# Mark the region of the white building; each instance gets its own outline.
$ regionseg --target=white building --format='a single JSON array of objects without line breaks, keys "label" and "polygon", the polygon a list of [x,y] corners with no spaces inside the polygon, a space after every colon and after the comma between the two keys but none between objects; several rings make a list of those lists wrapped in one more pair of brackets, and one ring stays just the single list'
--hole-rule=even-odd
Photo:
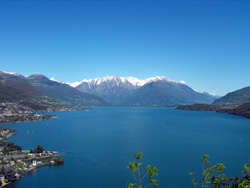
[{"label": "white building", "polygon": [[36,166],[37,165],[37,161],[35,160],[32,161],[33,166]]}]

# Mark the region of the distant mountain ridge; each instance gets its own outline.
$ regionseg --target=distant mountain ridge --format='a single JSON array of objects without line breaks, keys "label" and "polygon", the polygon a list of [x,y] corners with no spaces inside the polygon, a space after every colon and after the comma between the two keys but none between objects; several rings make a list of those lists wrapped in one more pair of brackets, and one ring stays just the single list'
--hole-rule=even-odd
[{"label": "distant mountain ridge", "polygon": [[240,105],[244,103],[249,103],[250,101],[250,86],[248,87],[247,87],[231,92],[220,98],[215,100],[213,104],[219,105],[222,104],[229,104]]},{"label": "distant mountain ridge", "polygon": [[175,82],[162,79],[164,80],[156,80],[148,83],[144,85],[137,90],[129,96],[128,95],[122,103],[122,104],[126,105],[141,106],[173,106],[181,104],[205,103],[211,103],[216,99],[212,96],[206,95],[208,94],[199,93],[195,91],[186,85],[178,82]]},{"label": "distant mountain ridge", "polygon": [[[41,97],[49,97],[60,102],[65,105],[78,107],[89,106],[105,106],[110,105],[110,103],[117,105],[132,106],[168,106],[198,103],[204,103],[208,104],[214,102],[215,97],[205,92],[198,92],[185,85],[183,81],[179,82],[173,81],[163,76],[157,76],[143,80],[133,77],[126,77],[110,76],[88,80],[85,79],[81,82],[71,84],[58,81],[55,78],[49,79],[45,76],[39,73],[24,77],[20,74],[16,73],[7,73],[0,70],[0,82],[6,86],[13,87],[23,91],[32,96]],[[75,86],[75,88],[71,87],[70,85]]]},{"label": "distant mountain ridge", "polygon": [[0,71],[0,83],[1,83],[5,86],[12,87],[20,90],[23,91],[28,94],[36,96],[43,96],[44,94],[40,91],[34,87],[28,82],[27,81],[26,77],[22,76],[21,74],[15,73],[9,73],[2,71]]},{"label": "distant mountain ridge", "polygon": [[[152,77],[142,80],[139,79],[135,77],[129,76],[131,77],[119,77],[116,75],[112,76],[108,76],[103,78],[89,79],[90,80],[85,79],[80,82],[69,83],[65,83],[73,87],[76,87],[82,84],[83,83],[88,83],[98,85],[102,84],[102,83],[114,80],[118,83],[124,83],[128,82],[134,86],[136,87],[140,87],[146,84],[154,81],[163,80],[171,82],[180,83],[182,83],[182,81],[180,82],[178,82],[170,80],[164,76],[160,76]],[[55,80],[53,77],[52,80]]]},{"label": "distant mountain ridge", "polygon": [[[58,101],[55,103],[62,105],[72,107],[99,106],[103,106],[110,105],[110,103],[99,97],[91,94],[83,93],[74,88],[70,87],[69,85],[52,81],[45,76],[41,74],[34,74],[30,76],[25,77],[17,73],[9,73],[0,71],[0,82],[3,86],[7,87],[14,88],[28,95],[32,98],[36,98],[37,101],[39,101],[41,97],[46,97],[50,100]],[[20,100],[22,100],[22,95],[20,95]]]},{"label": "distant mountain ridge", "polygon": [[67,83],[82,92],[84,92],[97,95],[105,99],[110,102],[118,105],[149,106],[157,106],[176,105],[181,104],[204,103],[212,103],[215,99],[215,97],[207,93],[197,92],[185,85],[183,81],[179,82],[174,81],[170,80],[164,76],[158,76],[150,78],[143,80],[133,77],[119,77],[115,75],[113,76],[108,76],[103,78],[99,78],[87,80],[85,79],[80,82],[71,83]]},{"label": "distant mountain ridge", "polygon": [[92,94],[81,92],[74,88],[66,84],[53,81],[52,81],[45,76],[40,74],[35,74],[28,77],[27,78],[27,79],[32,85],[45,94],[49,96],[60,100],[66,103],[67,105],[72,106],[82,107],[85,106],[103,106],[110,105],[108,102],[99,97]]},{"label": "distant mountain ridge", "polygon": [[200,111],[213,111],[238,115],[244,116],[245,117],[250,118],[250,87],[246,87],[241,89],[231,92],[220,98],[215,100],[211,105],[201,104],[185,105],[177,106],[177,109],[189,110]]},{"label": "distant mountain ridge", "polygon": [[4,109],[8,108],[11,113],[19,113],[30,112],[28,113],[35,112],[40,112],[57,111],[60,109],[64,108],[65,110],[65,105],[61,103],[58,101],[52,99],[45,96],[34,96],[22,90],[13,87],[9,87],[4,85],[0,82],[0,112]]},{"label": "distant mountain ridge", "polygon": [[109,77],[110,76],[100,79],[88,80],[84,80],[77,86],[75,88],[82,92],[84,92],[97,95],[114,104],[120,104],[121,100],[123,100],[123,97],[128,95],[140,86],[133,85],[130,81],[129,83],[128,79],[117,77],[119,76],[115,76]]}]

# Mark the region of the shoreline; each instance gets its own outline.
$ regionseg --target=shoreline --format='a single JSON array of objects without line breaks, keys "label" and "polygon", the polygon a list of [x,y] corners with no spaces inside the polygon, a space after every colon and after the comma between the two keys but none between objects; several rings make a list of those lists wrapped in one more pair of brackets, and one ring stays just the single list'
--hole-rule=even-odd
[{"label": "shoreline", "polygon": [[26,122],[38,121],[43,120],[47,120],[55,117],[55,115],[48,115],[32,114],[18,114],[16,115],[2,115],[3,118],[0,119],[0,125],[5,124],[19,123]]},{"label": "shoreline", "polygon": [[22,119],[26,118],[26,119],[22,121],[23,120],[16,120],[18,121],[13,120],[13,121],[10,120],[6,122],[2,122],[0,121],[0,125],[7,124],[20,123],[27,122],[38,121],[51,119],[56,118],[58,118],[54,115],[42,115],[37,113],[48,113],[59,112],[76,111],[89,111],[94,109],[89,108],[85,108],[83,109],[68,109],[64,110],[52,111],[34,112],[36,114],[25,114],[7,115],[1,115],[0,118],[1,121],[1,116],[8,119],[9,118],[13,118],[13,119],[17,118],[21,118]]},{"label": "shoreline", "polygon": [[[8,186],[17,182],[22,178],[26,176],[29,173],[39,168],[41,168],[47,166],[51,166],[64,164],[64,158],[59,155],[56,155],[60,152],[56,151],[45,151],[45,149],[43,153],[30,153],[34,155],[34,156],[29,155],[29,151],[31,150],[21,150],[22,154],[26,155],[25,156],[29,156],[30,158],[27,157],[26,160],[21,159],[24,157],[24,156],[14,156],[11,154],[7,154],[7,156],[2,156],[3,158],[7,158],[4,160],[8,160],[10,163],[14,163],[14,165],[7,168],[7,172],[9,170],[13,172],[18,168],[19,168],[20,172],[17,173],[19,174],[15,174],[15,178],[11,177],[11,179],[4,173],[0,175],[4,177],[2,181],[1,179],[3,185],[1,186],[0,187],[8,187]],[[22,163],[26,166],[22,167],[19,167],[18,163]],[[2,168],[7,164],[3,165],[2,163]],[[4,180],[8,180],[5,184]],[[11,162],[10,158],[13,158]],[[17,161],[20,160],[22,161]]]},{"label": "shoreline", "polygon": [[[17,180],[13,182],[9,182],[6,184],[2,186],[0,186],[1,187],[7,187],[12,184],[18,182],[21,178],[26,177],[24,176],[31,172],[42,167],[49,166],[58,165],[56,164],[52,164],[49,162],[48,162],[40,165],[38,165],[29,169],[24,172],[23,173],[19,178],[18,180],[17,178]],[[54,155],[54,157],[59,157],[56,155]]]},{"label": "shoreline", "polygon": [[[1,156],[5,163],[1,163],[2,167],[3,168],[7,170],[7,174],[3,172],[3,174],[1,171],[1,177],[4,179],[1,179],[2,185],[1,187],[7,187],[15,183],[19,180],[24,177],[30,172],[39,168],[47,166],[59,165],[64,163],[64,158],[60,156],[59,152],[57,151],[45,151],[43,148],[43,146],[39,145],[33,150],[22,150],[20,146],[15,145],[15,143],[6,140],[12,136],[13,135],[17,134],[17,130],[16,132],[11,133],[5,138],[0,140],[1,143],[5,143],[2,148],[1,151]],[[11,151],[2,153],[2,150],[6,152],[6,148]],[[43,150],[42,152],[37,152],[38,148]],[[16,172],[14,177],[12,173]],[[18,173],[15,171],[19,169]],[[6,183],[5,180],[9,180]],[[13,152],[18,152],[16,153],[11,153]],[[15,148],[15,150],[11,149]],[[9,174],[11,173],[12,175]]]},{"label": "shoreline", "polygon": [[11,133],[11,134],[6,137],[8,138],[0,138],[0,141],[6,140],[13,135],[17,134],[17,132],[13,133]]},{"label": "shoreline", "polygon": [[231,106],[227,105],[221,105],[205,104],[201,104],[183,105],[178,106],[174,109],[180,110],[195,111],[213,111],[217,113],[224,113],[239,116],[250,119],[250,103],[243,103],[245,104],[238,105],[234,105],[232,104]]},{"label": "shoreline", "polygon": [[10,122],[0,123],[0,125],[2,125],[7,124],[5,125],[9,124],[20,123],[30,122],[37,121],[50,120],[48,119],[58,118],[56,116],[52,115],[50,116],[54,116],[49,118],[44,119],[40,119],[30,120],[20,121],[16,121]]}]

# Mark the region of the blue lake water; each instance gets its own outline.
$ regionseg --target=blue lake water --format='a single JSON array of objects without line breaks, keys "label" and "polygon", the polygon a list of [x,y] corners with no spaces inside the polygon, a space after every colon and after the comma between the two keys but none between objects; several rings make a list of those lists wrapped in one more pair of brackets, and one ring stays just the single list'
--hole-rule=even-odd
[{"label": "blue lake water", "polygon": [[227,168],[225,172],[230,176],[239,176],[244,164],[250,161],[250,120],[239,116],[210,112],[199,112],[176,110],[173,108],[132,108],[106,107],[102,108],[95,108],[91,111],[63,112],[59,112],[49,113],[56,115],[58,118],[42,121],[21,123],[5,125],[3,126],[14,128],[19,132],[13,136],[9,140],[14,142],[26,149],[33,149],[39,144],[43,145],[46,150],[59,151],[65,159],[65,165],[42,167],[28,174],[23,178],[9,187],[14,188],[53,188],[57,187],[64,188],[125,188],[127,181],[133,182],[132,175],[127,167],[129,161],[133,161],[133,153],[141,151],[143,152],[142,160],[145,165],[150,164],[159,168],[159,174],[158,178],[160,188],[192,187],[191,181],[188,173],[196,171],[198,176],[201,169],[201,157],[205,153],[210,155],[210,162],[215,163],[220,162],[226,165]]}]

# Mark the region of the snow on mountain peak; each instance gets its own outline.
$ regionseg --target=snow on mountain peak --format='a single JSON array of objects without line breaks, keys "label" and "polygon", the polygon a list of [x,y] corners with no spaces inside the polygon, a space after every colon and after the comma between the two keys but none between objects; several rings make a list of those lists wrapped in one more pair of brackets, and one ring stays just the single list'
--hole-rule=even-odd
[{"label": "snow on mountain peak", "polygon": [[185,84],[186,84],[186,82],[182,80],[178,83]]},{"label": "snow on mountain peak", "polygon": [[196,90],[194,90],[198,93],[206,93],[204,91]]},{"label": "snow on mountain peak", "polygon": [[72,83],[66,82],[66,84],[70,85],[72,87],[76,87],[82,83],[83,82],[76,82]]},{"label": "snow on mountain peak", "polygon": [[60,82],[57,80],[53,77],[49,79],[52,81]]},{"label": "snow on mountain peak", "polygon": [[86,83],[90,84],[99,85],[105,82],[112,81],[118,82],[117,83],[118,86],[121,83],[127,83],[127,82],[131,84],[136,87],[140,87],[148,83],[160,81],[163,81],[170,82],[178,84],[178,83],[185,84],[185,82],[183,81],[178,82],[170,80],[167,77],[163,76],[158,76],[149,78],[142,80],[141,80],[137,78],[132,76],[128,77],[118,77],[117,75],[109,76],[109,75],[103,78],[101,78],[89,79],[90,80],[85,79],[80,82],[70,83],[65,83],[73,87],[77,87],[78,86],[82,83]]},{"label": "snow on mountain peak", "polygon": [[54,81],[60,83],[64,83],[60,81],[59,81],[53,77],[49,80]]},{"label": "snow on mountain peak", "polygon": [[140,80],[137,78],[130,76],[132,77],[121,77],[122,80],[124,80],[124,82],[127,81],[133,85],[134,86],[141,86],[145,84],[144,81],[145,80]]},{"label": "snow on mountain peak", "polygon": [[126,80],[132,84],[132,85],[141,87],[142,86],[146,84],[151,82],[162,81],[170,81],[169,79],[164,76],[158,76],[154,77],[148,78],[144,80],[137,79],[139,78],[131,77],[120,77],[125,80]]},{"label": "snow on mountain peak", "polygon": [[0,71],[6,74],[9,74],[17,76],[21,76],[21,74],[13,72],[10,72]]},{"label": "snow on mountain peak", "polygon": [[52,81],[54,81],[62,84],[66,84],[71,86],[72,87],[76,87],[82,83],[83,82],[68,83],[70,82],[64,83],[66,82],[62,82],[58,80],[53,77],[49,79]]},{"label": "snow on mountain peak", "polygon": [[220,96],[213,93],[208,93],[213,96],[218,96],[216,97]]},{"label": "snow on mountain peak", "polygon": [[155,76],[157,77],[152,77],[145,80],[146,82],[146,83],[160,81],[171,81],[169,79],[164,76]]},{"label": "snow on mountain peak", "polygon": [[209,93],[204,91],[196,90],[195,90],[197,93],[206,94],[216,97],[220,97],[219,96],[213,93]]}]

